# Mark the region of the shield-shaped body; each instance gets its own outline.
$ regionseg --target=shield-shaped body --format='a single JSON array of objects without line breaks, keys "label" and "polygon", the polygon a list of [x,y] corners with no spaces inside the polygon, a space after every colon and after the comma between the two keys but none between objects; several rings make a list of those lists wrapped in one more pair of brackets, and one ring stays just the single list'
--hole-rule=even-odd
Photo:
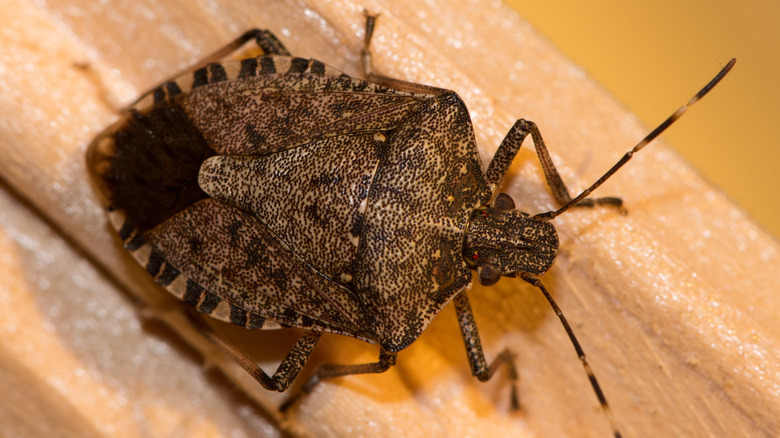
[{"label": "shield-shaped body", "polygon": [[113,212],[114,225],[136,258],[172,293],[217,318],[253,328],[291,326],[343,334],[379,344],[388,352],[400,351],[414,341],[446,303],[471,282],[471,273],[462,256],[465,228],[473,210],[489,201],[491,194],[477,153],[471,122],[465,105],[454,92],[430,88],[426,94],[396,90],[350,77],[315,60],[278,56],[264,56],[238,62],[214,64],[164,85],[132,107],[129,114],[95,140],[90,150],[90,167]]}]

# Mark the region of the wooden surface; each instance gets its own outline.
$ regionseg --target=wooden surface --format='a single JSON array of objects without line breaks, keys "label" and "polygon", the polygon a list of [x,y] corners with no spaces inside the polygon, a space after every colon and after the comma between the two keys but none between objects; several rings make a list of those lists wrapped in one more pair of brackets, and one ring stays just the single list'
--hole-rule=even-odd
[{"label": "wooden surface", "polygon": [[[503,373],[484,385],[471,378],[452,309],[448,306],[417,342],[399,355],[399,366],[380,376],[353,376],[323,384],[286,419],[274,410],[284,395],[266,392],[230,363],[224,363],[179,320],[175,305],[117,245],[85,175],[83,153],[91,138],[116,117],[110,103],[124,102],[250,27],[271,28],[295,55],[318,58],[353,75],[358,73],[364,8],[382,13],[374,41],[374,69],[389,76],[455,89],[469,105],[485,163],[517,117],[537,121],[562,175],[574,192],[588,185],[648,130],[506,7],[488,2],[370,2],[322,1],[190,2],[110,1],[90,6],[59,0],[39,4],[9,0],[0,19],[0,176],[5,183],[0,194],[0,355],[0,421],[8,435],[37,436],[346,436],[609,436],[608,426],[578,361],[558,321],[536,291],[507,278],[492,288],[476,287],[469,293],[488,357],[508,347],[517,351],[523,412],[509,413],[507,381]],[[624,217],[610,210],[574,211],[555,220],[563,243],[557,264],[543,279],[576,330],[626,436],[773,436],[780,417],[780,336],[775,317],[780,314],[780,261],[777,244],[661,143],[649,147],[598,192],[625,198],[630,214]],[[536,213],[553,207],[530,144],[521,152],[504,187],[525,211]],[[297,334],[286,332],[247,333],[229,328],[228,335],[249,348],[264,367],[271,371]],[[326,335],[312,361],[352,363],[375,360],[377,348],[346,338]],[[200,349],[230,377],[200,368],[201,358]],[[670,109],[681,103],[710,78],[704,77],[684,96],[669,96]],[[698,105],[719,105],[717,89]],[[162,310],[139,311],[138,300]],[[141,317],[151,313],[174,327]]]}]

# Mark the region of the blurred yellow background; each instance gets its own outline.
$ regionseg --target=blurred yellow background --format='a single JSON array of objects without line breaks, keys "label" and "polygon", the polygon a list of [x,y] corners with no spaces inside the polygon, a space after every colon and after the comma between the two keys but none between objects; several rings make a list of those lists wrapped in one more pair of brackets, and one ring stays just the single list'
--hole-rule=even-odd
[{"label": "blurred yellow background", "polygon": [[780,189],[780,150],[775,132],[780,126],[780,1],[737,2],[721,0],[626,2],[599,0],[573,2],[505,0],[511,6],[651,127],[656,125],[700,88],[732,57],[739,58],[735,68],[716,89],[663,135],[704,177],[719,187],[776,237],[780,235],[780,207],[777,202]]}]

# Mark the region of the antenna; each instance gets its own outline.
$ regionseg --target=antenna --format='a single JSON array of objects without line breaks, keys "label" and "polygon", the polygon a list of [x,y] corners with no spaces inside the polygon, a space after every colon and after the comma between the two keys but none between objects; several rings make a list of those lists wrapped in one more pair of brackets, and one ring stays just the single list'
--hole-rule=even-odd
[{"label": "antenna", "polygon": [[720,71],[717,75],[685,104],[679,108],[663,122],[653,130],[630,150],[610,169],[588,188],[557,210],[535,215],[533,219],[548,221],[558,216],[577,204],[595,190],[607,180],[632,158],[634,153],[638,152],[663,132],[685,113],[689,107],[693,105],[717,85],[730,70],[734,65],[737,60],[733,57]]}]

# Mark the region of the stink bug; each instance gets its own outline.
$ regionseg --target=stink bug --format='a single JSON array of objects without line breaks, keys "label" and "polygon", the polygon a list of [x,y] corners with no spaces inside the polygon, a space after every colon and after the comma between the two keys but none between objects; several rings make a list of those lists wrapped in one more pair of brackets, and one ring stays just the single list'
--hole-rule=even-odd
[{"label": "stink bug", "polygon": [[[271,32],[250,30],[186,74],[160,84],[131,104],[120,120],[95,138],[87,153],[88,169],[108,208],[110,220],[128,250],[162,286],[203,314],[249,328],[299,327],[307,330],[272,376],[216,336],[196,316],[191,319],[209,339],[232,356],[266,388],[284,392],[299,373],[323,331],[342,334],[380,345],[377,363],[321,366],[300,391],[281,406],[284,410],[323,379],[352,374],[384,372],[395,363],[397,353],[414,342],[447,302],[454,301],[472,372],[480,380],[488,380],[502,364],[509,368],[509,377],[516,379],[512,352],[506,350],[488,365],[466,293],[475,270],[481,284],[492,285],[503,276],[518,277],[540,289],[564,325],[615,433],[619,435],[602,392],[568,323],[538,278],[554,264],[559,242],[551,220],[574,206],[622,205],[620,198],[586,198],[591,193],[721,80],[736,61],[729,62],[701,91],[641,141],[590,187],[573,198],[556,170],[535,123],[518,119],[485,171],[480,163],[470,118],[463,101],[452,91],[374,75],[369,48],[376,17],[368,16],[362,56],[366,80],[353,78],[316,60],[292,57]],[[517,210],[511,196],[495,191],[529,133],[559,209],[533,216]],[[252,39],[265,54],[240,61],[216,63]],[[513,383],[513,406],[518,405]]]}]

